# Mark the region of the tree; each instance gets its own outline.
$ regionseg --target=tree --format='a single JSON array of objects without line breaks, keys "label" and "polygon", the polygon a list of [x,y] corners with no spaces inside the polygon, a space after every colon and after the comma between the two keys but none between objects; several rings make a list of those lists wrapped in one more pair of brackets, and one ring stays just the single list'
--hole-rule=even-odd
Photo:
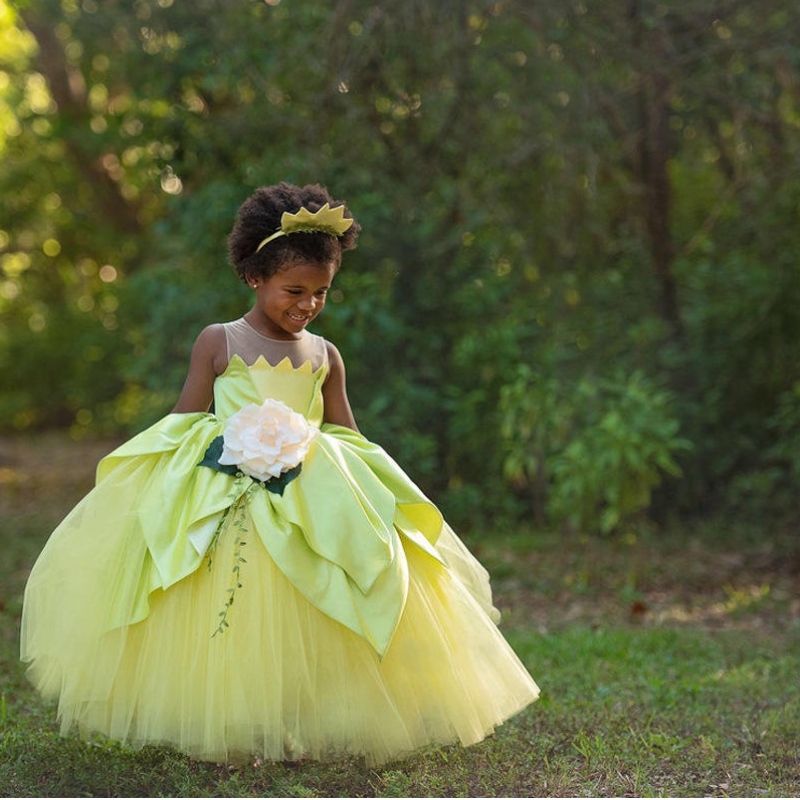
[{"label": "tree", "polygon": [[352,397],[365,432],[387,445],[421,483],[464,515],[536,511],[542,491],[509,487],[501,469],[510,452],[500,437],[499,397],[517,385],[521,364],[543,385],[623,393],[639,373],[657,396],[668,386],[683,433],[696,447],[681,452],[683,503],[692,508],[709,492],[759,468],[785,422],[766,425],[764,419],[787,412],[800,369],[797,320],[798,88],[800,41],[777,0],[753,8],[742,0],[536,3],[514,0],[264,3],[139,1],[30,0],[0,15],[0,146],[4,147],[0,199],[6,230],[0,234],[0,413],[12,427],[70,423],[77,429],[135,430],[172,406],[194,335],[208,322],[239,315],[246,300],[225,264],[225,240],[238,205],[256,186],[281,180],[321,181],[350,203],[365,228],[359,248],[347,258],[319,331],[336,340],[347,358]]}]

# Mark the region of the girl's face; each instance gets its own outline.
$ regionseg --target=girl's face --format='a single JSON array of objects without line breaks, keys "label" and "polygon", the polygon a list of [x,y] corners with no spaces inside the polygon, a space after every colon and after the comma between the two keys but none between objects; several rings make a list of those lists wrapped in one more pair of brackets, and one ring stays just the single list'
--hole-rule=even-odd
[{"label": "girl's face", "polygon": [[296,339],[311,321],[317,317],[325,305],[326,297],[336,271],[333,262],[326,265],[313,262],[298,261],[285,266],[268,278],[251,278],[248,283],[255,288],[256,296],[252,321],[268,336],[278,339]]}]

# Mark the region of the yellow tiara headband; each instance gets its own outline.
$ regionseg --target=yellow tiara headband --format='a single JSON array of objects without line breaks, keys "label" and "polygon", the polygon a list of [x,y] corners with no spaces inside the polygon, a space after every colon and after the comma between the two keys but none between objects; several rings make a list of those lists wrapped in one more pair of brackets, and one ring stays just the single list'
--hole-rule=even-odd
[{"label": "yellow tiara headband", "polygon": [[330,208],[329,203],[325,203],[318,211],[313,213],[304,208],[295,213],[284,212],[281,217],[281,227],[275,232],[260,242],[255,252],[257,253],[269,242],[281,236],[299,232],[323,232],[339,237],[350,228],[354,220],[344,217],[344,206]]}]

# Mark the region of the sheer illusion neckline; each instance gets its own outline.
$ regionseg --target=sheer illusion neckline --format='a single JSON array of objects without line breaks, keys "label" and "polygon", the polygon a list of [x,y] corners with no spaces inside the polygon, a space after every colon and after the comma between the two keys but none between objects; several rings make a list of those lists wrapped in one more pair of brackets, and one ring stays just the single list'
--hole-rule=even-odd
[{"label": "sheer illusion neckline", "polygon": [[234,355],[240,356],[246,365],[252,365],[260,355],[271,365],[276,365],[285,358],[289,359],[295,367],[300,367],[305,361],[311,361],[314,370],[327,363],[327,346],[324,339],[305,330],[298,339],[290,340],[273,339],[257,331],[254,326],[243,317],[238,319],[224,324],[228,358],[230,363]]},{"label": "sheer illusion neckline", "polygon": [[262,333],[258,330],[243,316],[240,319],[252,332],[261,338],[271,342],[282,344],[296,344],[302,342],[308,335],[307,331],[303,330],[298,338],[290,339],[279,339],[273,338]]}]

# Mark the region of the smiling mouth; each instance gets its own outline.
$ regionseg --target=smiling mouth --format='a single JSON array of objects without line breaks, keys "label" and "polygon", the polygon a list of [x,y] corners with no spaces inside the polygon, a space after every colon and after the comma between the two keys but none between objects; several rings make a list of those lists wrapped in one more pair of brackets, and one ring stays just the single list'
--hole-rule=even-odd
[{"label": "smiling mouth", "polygon": [[294,313],[288,312],[287,315],[289,318],[296,322],[305,322],[310,319],[310,315],[299,315]]}]

